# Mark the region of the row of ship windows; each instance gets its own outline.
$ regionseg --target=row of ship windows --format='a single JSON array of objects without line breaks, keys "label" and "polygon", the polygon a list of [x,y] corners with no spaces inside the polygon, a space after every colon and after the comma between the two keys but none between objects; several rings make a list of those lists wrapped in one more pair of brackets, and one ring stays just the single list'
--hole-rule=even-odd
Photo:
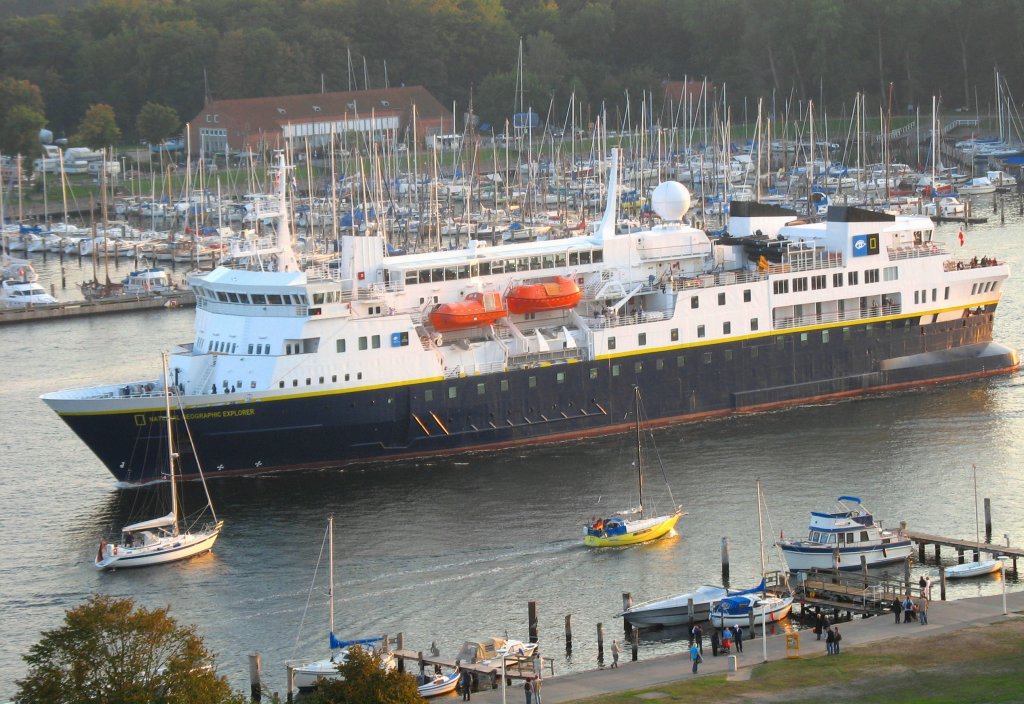
[{"label": "row of ship windows", "polygon": [[811,531],[809,538],[810,542],[826,544],[847,543],[866,542],[870,539],[867,531],[861,531],[859,542],[855,532],[841,533],[828,533],[817,531]]},{"label": "row of ship windows", "polygon": [[[307,299],[304,294],[251,294],[209,290],[202,287],[194,287],[196,295],[209,300],[230,303],[238,303],[260,305],[308,305]],[[335,295],[335,303],[339,292],[329,292]]]},{"label": "row of ship windows", "polygon": [[[426,283],[459,280],[494,274],[534,271],[603,262],[603,250],[588,250],[563,253],[475,262],[459,266],[437,267],[428,269],[408,270],[404,272],[404,280],[406,284]],[[401,280],[402,273],[386,271],[386,284],[392,280]]]},{"label": "row of ship windows", "polygon": [[[357,338],[357,350],[362,351],[370,349],[380,349],[382,340],[380,335],[373,335],[371,336],[361,336]],[[390,334],[390,347],[403,347],[409,344],[409,332],[396,332]],[[336,353],[344,353],[347,351],[347,340],[343,338],[336,339]]]},{"label": "row of ship windows", "polygon": [[982,293],[987,293],[993,291],[997,288],[998,282],[995,281],[976,283],[972,285],[971,295],[974,295]]},{"label": "row of ship windows", "polygon": [[[759,318],[751,318],[749,322],[751,332],[755,332],[759,330]],[[647,342],[647,333],[638,333],[637,342],[638,346],[646,346]],[[679,331],[677,327],[670,330],[670,339],[673,343],[679,341]],[[607,341],[608,349],[613,350],[617,349],[617,342],[616,337],[610,336]],[[731,334],[731,322],[727,321],[722,323],[722,334],[727,335]],[[697,326],[697,338],[703,338],[706,336],[706,329],[705,325],[701,324]]]},{"label": "row of ship windows", "polygon": [[[700,361],[704,364],[712,364],[714,352],[710,351],[700,352]],[[622,375],[622,363],[611,364],[611,376],[616,378]],[[676,368],[685,368],[689,360],[687,355],[678,355],[676,359]],[[734,360],[734,350],[727,349],[720,352],[723,361],[728,362]],[[448,386],[446,392],[449,399],[458,399],[458,387]],[[635,361],[633,365],[633,373],[638,374],[642,373],[646,363],[642,361]],[[820,333],[821,342],[826,345],[831,339],[831,331],[823,329]],[[800,345],[804,346],[810,343],[811,333],[800,333],[799,338]],[[488,386],[484,383],[477,383],[476,388],[478,397],[486,395]],[[566,380],[566,373],[558,370],[555,375],[556,384],[564,384]],[[589,380],[597,380],[601,374],[597,367],[589,369]],[[428,402],[433,401],[435,397],[434,389],[425,389],[424,400]],[[758,359],[760,347],[749,347],[749,359]],[[842,340],[849,341],[852,335],[850,327],[843,327],[842,332]],[[499,381],[500,392],[509,392],[509,381],[504,379]],[[665,368],[665,359],[655,359],[654,369],[660,371]],[[776,339],[776,347],[783,349],[786,345],[786,338],[779,335]],[[536,376],[528,376],[528,388],[536,388],[538,381]],[[299,387],[299,379],[291,379],[291,387]],[[304,379],[306,387],[312,385],[312,378],[308,377]],[[347,373],[343,376],[345,382],[351,381],[351,374]],[[355,380],[362,380],[362,372],[356,372]],[[338,375],[331,375],[331,383],[337,383]],[[325,376],[319,376],[319,384],[325,384]],[[285,388],[286,382],[282,379],[279,383],[279,388]],[[886,329],[891,327],[891,322],[885,322]],[[871,330],[869,324],[864,330]]]},{"label": "row of ship windows", "polygon": [[[781,279],[773,282],[773,293],[778,294],[785,294],[790,292],[791,288],[794,293],[827,288],[827,275],[822,274],[808,277],[795,277],[791,279]],[[864,284],[872,284],[881,281],[893,281],[898,280],[898,267],[892,266],[881,269],[869,269],[864,271]],[[846,273],[846,285],[855,286],[859,283],[859,272],[853,271]],[[844,276],[841,272],[832,274],[832,286],[837,288],[844,286]]]},{"label": "row of ship windows", "polygon": [[[314,353],[318,351],[319,337],[285,342],[284,351],[286,355]],[[379,349],[381,345],[381,335],[357,337],[357,350]],[[213,341],[209,347],[209,352],[232,354],[236,353],[238,347],[237,343],[224,341]],[[395,332],[390,335],[390,347],[397,347],[409,346],[409,332]],[[255,343],[248,345],[248,355],[270,355],[271,344]],[[343,339],[336,339],[336,352],[343,353],[347,351],[347,341]],[[205,341],[200,337],[197,345],[201,349]]]}]

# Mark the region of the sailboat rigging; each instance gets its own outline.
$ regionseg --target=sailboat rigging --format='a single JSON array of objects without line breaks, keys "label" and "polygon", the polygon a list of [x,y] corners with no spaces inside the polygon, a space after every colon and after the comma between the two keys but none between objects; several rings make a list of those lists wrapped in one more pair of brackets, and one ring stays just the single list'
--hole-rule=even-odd
[{"label": "sailboat rigging", "polygon": [[[681,516],[685,515],[681,505],[675,505],[673,513],[647,517],[644,513],[644,480],[643,457],[641,442],[641,401],[639,387],[634,387],[635,394],[636,436],[636,456],[638,495],[638,507],[621,511],[611,516],[594,520],[584,527],[584,544],[591,547],[615,547],[640,543],[658,539],[671,531]],[[673,501],[669,487],[669,498]]]},{"label": "sailboat rigging", "polygon": [[[178,493],[177,470],[179,455],[176,449],[172,418],[171,397],[173,389],[169,376],[167,353],[162,354],[166,422],[168,477],[170,490],[170,512],[166,515],[133,523],[124,527],[120,540],[100,543],[94,564],[100,570],[130,567],[141,567],[181,560],[209,551],[216,541],[223,527],[223,520],[218,520],[203,476],[199,458],[195,458],[207,501],[207,505],[212,521],[195,530],[189,525],[182,530],[181,503]],[[183,412],[181,416],[190,444],[192,440]]]},{"label": "sailboat rigging", "polygon": [[[964,563],[945,568],[945,576],[952,579],[982,576],[998,572],[1004,567],[1001,559],[995,558],[989,560]],[[976,529],[976,544],[980,545],[980,522],[977,493],[977,478],[976,465],[972,464],[972,472],[974,492],[974,501]]]}]

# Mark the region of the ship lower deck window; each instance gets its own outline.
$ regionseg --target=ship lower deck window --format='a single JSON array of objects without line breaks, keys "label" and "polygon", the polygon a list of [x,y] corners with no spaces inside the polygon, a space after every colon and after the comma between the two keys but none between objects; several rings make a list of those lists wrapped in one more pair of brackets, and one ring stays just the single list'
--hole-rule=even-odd
[{"label": "ship lower deck window", "polygon": [[634,363],[634,370],[635,374],[640,374],[643,370],[643,363],[638,361]]},{"label": "ship lower deck window", "polygon": [[718,292],[718,305],[722,306],[726,304],[726,295],[724,292],[720,292],[719,294]]},{"label": "ship lower deck window", "polygon": [[337,353],[346,353],[346,344],[347,344],[345,339],[337,339],[336,342],[336,349]]},{"label": "ship lower deck window", "polygon": [[485,395],[486,391],[486,387],[484,383],[478,383],[477,386],[477,390],[478,396],[481,396]]},{"label": "ship lower deck window", "polygon": [[757,331],[759,328],[759,318],[750,318],[750,331]]},{"label": "ship lower deck window", "polygon": [[325,379],[322,375],[321,377],[320,375],[318,383],[322,385],[323,384],[324,384]]},{"label": "ship lower deck window", "polygon": [[595,366],[595,368],[591,368],[589,371],[589,377],[592,381],[598,378],[598,370]]},{"label": "ship lower deck window", "polygon": [[[337,381],[337,375],[332,375],[332,383],[336,383]],[[255,382],[252,383],[255,384]]]},{"label": "ship lower deck window", "polygon": [[751,290],[746,288],[743,292],[743,301],[746,302],[751,302],[752,298]]},{"label": "ship lower deck window", "polygon": [[427,390],[424,390],[424,400],[427,402],[432,402],[433,400],[433,390],[429,389],[425,389]]},{"label": "ship lower deck window", "polygon": [[457,387],[451,386],[449,387],[448,388],[448,397],[449,399],[453,399],[457,398]]},{"label": "ship lower deck window", "polygon": [[638,346],[645,346],[647,343],[647,333],[638,333]]},{"label": "ship lower deck window", "polygon": [[509,381],[506,379],[502,379],[500,382],[500,390],[503,392],[507,392],[509,389]]},{"label": "ship lower deck window", "polygon": [[674,328],[670,330],[670,340],[674,342],[679,340],[679,333],[678,328]]},{"label": "ship lower deck window", "polygon": [[712,361],[712,353],[709,351],[703,353],[703,362],[706,364],[710,364]]},{"label": "ship lower deck window", "polygon": [[848,272],[847,277],[847,282],[849,286],[854,286],[858,285],[859,276],[859,272],[854,271],[852,272]]},{"label": "ship lower deck window", "polygon": [[556,373],[556,383],[560,384],[564,384],[565,380],[565,372],[560,371]]},{"label": "ship lower deck window", "polygon": [[698,325],[697,328],[697,337],[700,338],[704,338],[705,336],[705,326],[703,325]]},{"label": "ship lower deck window", "polygon": [[664,360],[662,359],[657,359],[656,362],[656,369],[660,371],[664,368]]},{"label": "ship lower deck window", "polygon": [[607,342],[609,351],[610,350],[612,350],[616,349],[616,338],[614,337],[609,337]]},{"label": "ship lower deck window", "polygon": [[723,356],[725,361],[732,361],[733,357],[733,350],[729,349],[723,351]]},{"label": "ship lower deck window", "polygon": [[298,383],[298,381],[297,379],[293,379],[293,387],[297,387]]},{"label": "ship lower deck window", "polygon": [[750,350],[750,358],[755,360],[758,356],[758,348],[756,347],[751,347]]},{"label": "ship lower deck window", "polygon": [[528,387],[531,388],[535,388],[537,384],[537,379],[535,376],[532,376],[528,377]]},{"label": "ship lower deck window", "polygon": [[677,368],[681,368],[685,367],[686,362],[686,358],[684,355],[681,355],[677,356]]},{"label": "ship lower deck window", "polygon": [[284,381],[282,380],[283,381],[279,381],[279,388],[281,388],[283,389],[285,385]]},{"label": "ship lower deck window", "polygon": [[822,343],[828,343],[829,339],[829,331],[827,330],[822,330]]},{"label": "ship lower deck window", "polygon": [[724,322],[723,325],[723,334],[727,335],[732,333],[731,332],[731,322]]},{"label": "ship lower deck window", "polygon": [[305,381],[307,386],[311,385],[311,378],[306,378],[306,380]]},{"label": "ship lower deck window", "polygon": [[613,377],[617,377],[620,376],[620,367],[618,364],[614,364],[611,371]]}]

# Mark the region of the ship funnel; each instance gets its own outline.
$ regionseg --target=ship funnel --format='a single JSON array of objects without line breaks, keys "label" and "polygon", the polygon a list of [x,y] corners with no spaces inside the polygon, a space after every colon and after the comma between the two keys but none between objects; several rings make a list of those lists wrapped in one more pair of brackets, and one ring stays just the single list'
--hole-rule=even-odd
[{"label": "ship funnel", "polygon": [[300,268],[294,253],[290,217],[290,205],[287,199],[289,173],[294,167],[286,164],[284,151],[277,151],[276,182],[275,181],[280,210],[277,226],[278,271],[297,272]]}]

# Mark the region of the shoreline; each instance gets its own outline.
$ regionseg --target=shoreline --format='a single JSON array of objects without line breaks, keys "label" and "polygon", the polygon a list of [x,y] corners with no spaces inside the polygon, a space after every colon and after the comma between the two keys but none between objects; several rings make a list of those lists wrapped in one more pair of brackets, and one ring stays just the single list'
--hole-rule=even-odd
[{"label": "shoreline", "polygon": [[[767,637],[767,660],[764,659],[761,636],[744,638],[744,652],[734,655],[737,663],[736,672],[728,671],[732,656],[712,657],[705,637],[705,656],[698,675],[691,675],[687,640],[680,640],[678,653],[633,662],[629,660],[630,649],[624,645],[619,669],[607,667],[545,678],[541,690],[544,704],[566,703],[698,680],[715,675],[725,675],[728,682],[749,680],[755,667],[764,663],[787,660],[784,631]],[[1006,593],[1007,615],[1003,614],[1003,595],[980,596],[950,601],[932,600],[928,611],[929,623],[895,624],[891,615],[861,618],[839,623],[844,651],[853,647],[900,639],[918,639],[950,634],[972,627],[1004,623],[1019,618],[1024,610],[1024,592]],[[826,656],[824,639],[817,641],[810,629],[799,631],[800,641],[799,659],[806,660]],[[473,692],[473,701],[495,704],[502,702],[502,689]],[[523,699],[522,684],[517,684],[506,690],[506,698]],[[671,698],[651,691],[642,698]]]}]

